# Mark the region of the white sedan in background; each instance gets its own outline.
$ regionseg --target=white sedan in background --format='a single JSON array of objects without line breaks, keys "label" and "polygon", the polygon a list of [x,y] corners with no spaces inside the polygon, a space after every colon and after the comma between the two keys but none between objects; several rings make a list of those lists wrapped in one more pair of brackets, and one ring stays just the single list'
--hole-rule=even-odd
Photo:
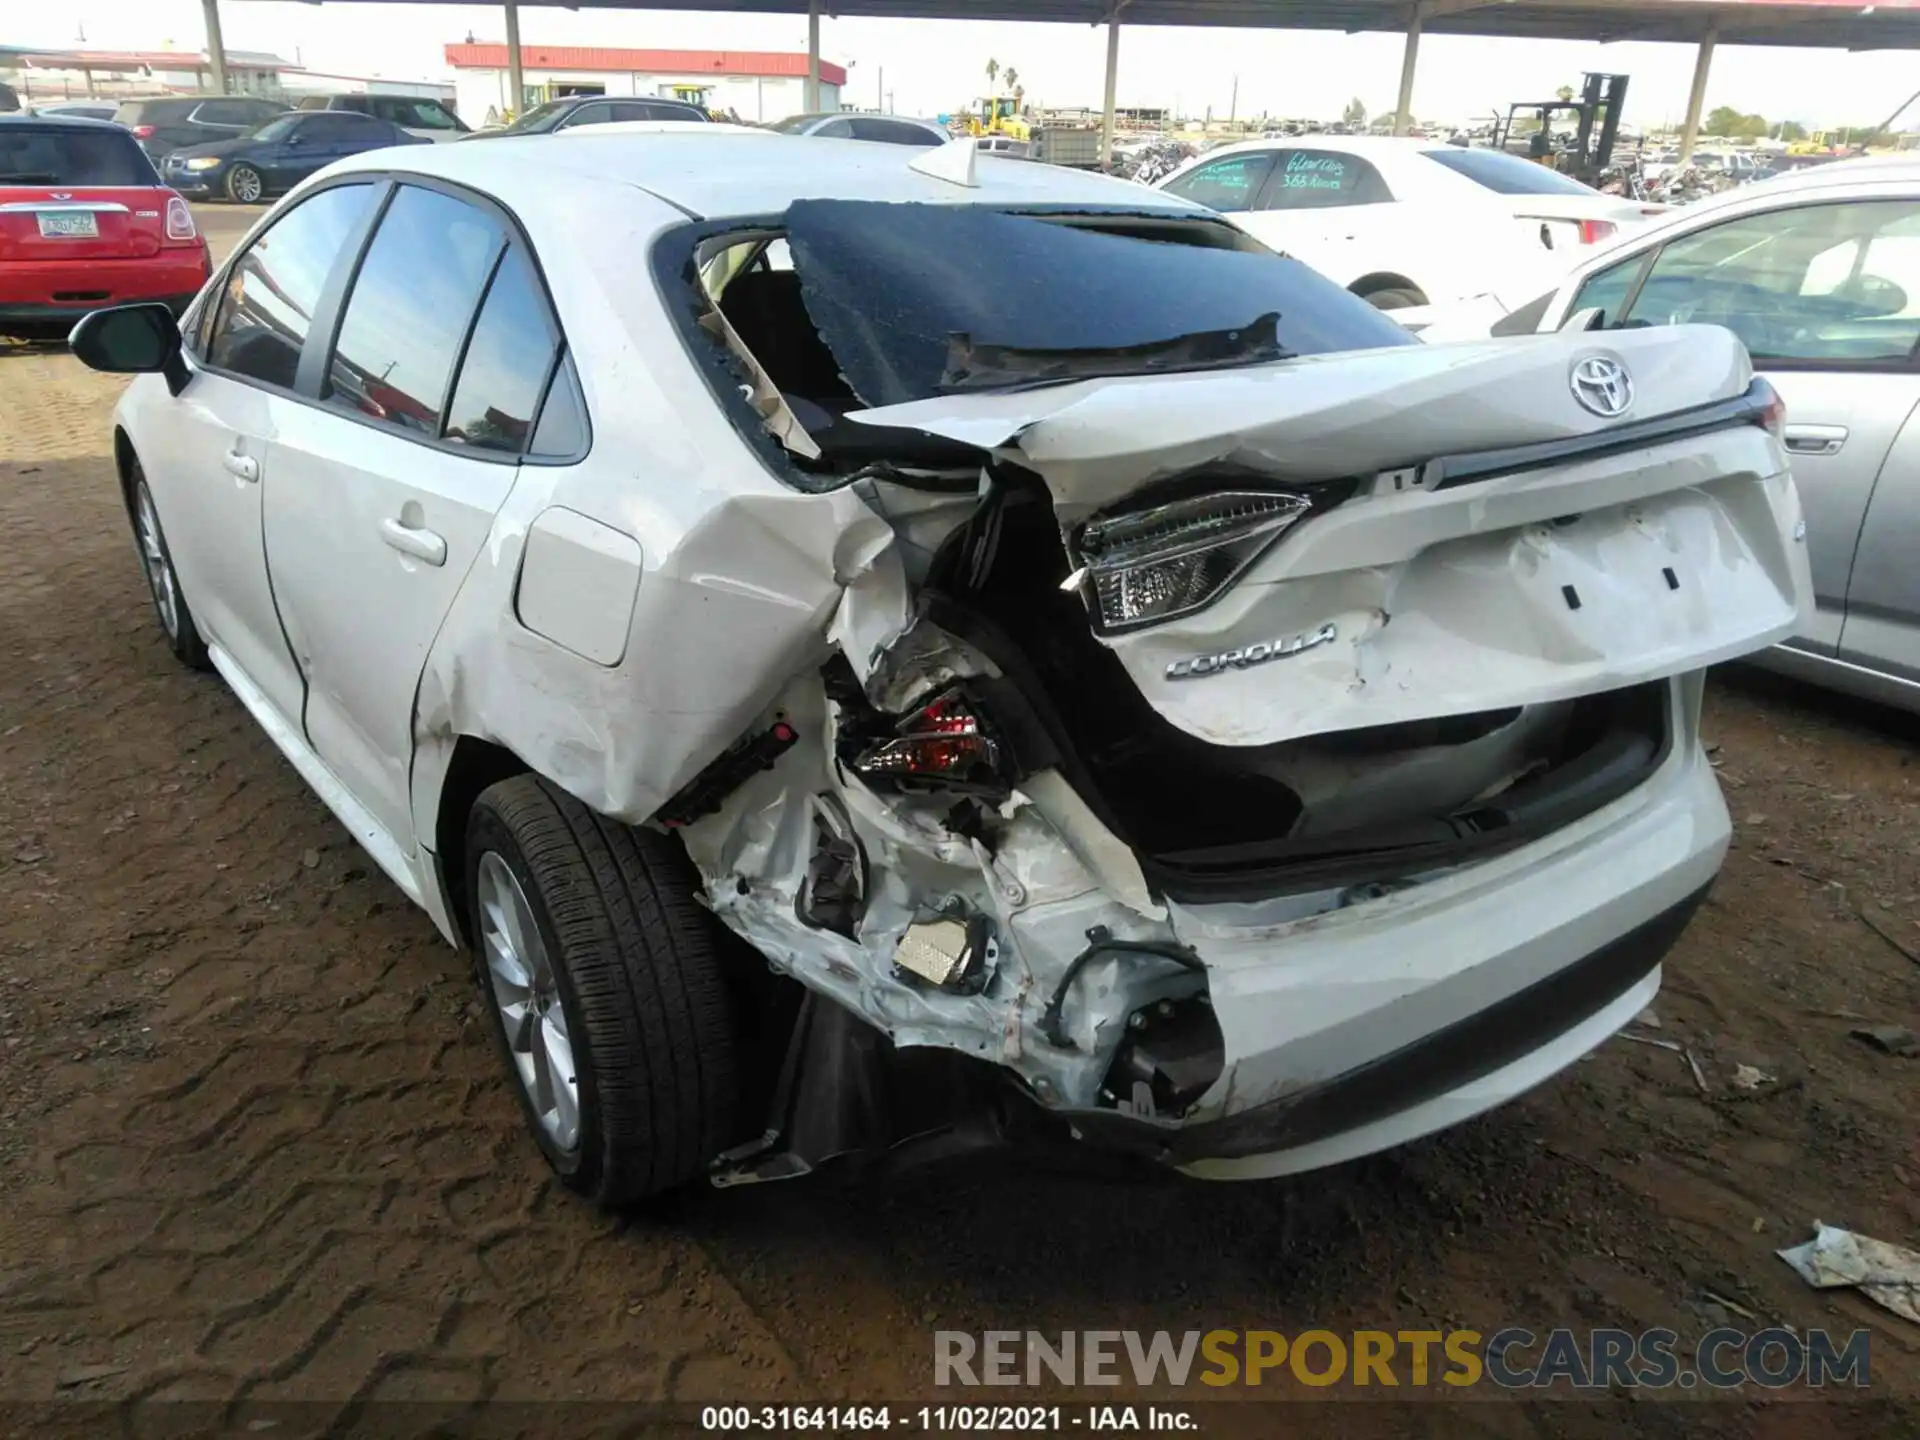
[{"label": "white sedan in background", "polygon": [[1431,140],[1313,134],[1290,140],[1249,141],[1206,152],[1159,183],[1159,188],[1219,211],[1270,246],[1294,256],[1384,310],[1456,301],[1521,283],[1520,298],[1536,292],[1575,264],[1584,247],[1611,238],[1662,210],[1660,206],[1610,196],[1532,161],[1497,150],[1463,147]]}]

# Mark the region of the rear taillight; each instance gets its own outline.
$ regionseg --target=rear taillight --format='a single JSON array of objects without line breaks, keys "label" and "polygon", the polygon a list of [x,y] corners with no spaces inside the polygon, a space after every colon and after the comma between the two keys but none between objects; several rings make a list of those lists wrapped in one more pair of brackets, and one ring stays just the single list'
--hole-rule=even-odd
[{"label": "rear taillight", "polygon": [[149,124],[134,125],[131,129],[132,136],[139,140],[144,140],[152,137],[155,132],[155,127]]},{"label": "rear taillight", "polygon": [[173,194],[168,200],[166,212],[166,237],[173,241],[191,241],[197,239],[197,230],[190,208],[184,198]]},{"label": "rear taillight", "polygon": [[1770,383],[1760,378],[1754,378],[1749,393],[1761,403],[1754,415],[1754,422],[1770,431],[1776,439],[1783,439],[1786,410],[1784,400]]},{"label": "rear taillight", "polygon": [[1000,745],[987,732],[977,711],[958,690],[947,690],[901,721],[894,737],[869,746],[854,759],[853,770],[867,778],[889,780],[904,789],[990,793],[1004,793],[1007,788]]},{"label": "rear taillight", "polygon": [[1583,244],[1592,244],[1613,236],[1617,231],[1618,227],[1615,222],[1605,220],[1583,219],[1579,221],[1579,241]]}]

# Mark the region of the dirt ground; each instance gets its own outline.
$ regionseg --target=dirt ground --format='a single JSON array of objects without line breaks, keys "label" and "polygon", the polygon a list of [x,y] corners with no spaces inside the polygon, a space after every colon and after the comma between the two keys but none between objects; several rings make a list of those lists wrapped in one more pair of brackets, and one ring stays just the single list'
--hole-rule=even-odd
[{"label": "dirt ground", "polygon": [[[1654,1033],[1694,1055],[1618,1040],[1526,1100],[1429,1142],[1300,1181],[1221,1188],[1155,1177],[1125,1183],[982,1162],[881,1187],[806,1183],[710,1193],[669,1211],[614,1220],[591,1214],[548,1180],[497,1068],[463,963],[353,845],[218,680],[178,668],[159,641],[112,481],[107,418],[119,386],[55,352],[0,345],[0,1113],[0,1402],[218,1399],[243,1416],[277,1400],[894,1400],[931,1396],[933,1330],[1058,1329],[1669,1327],[1692,1338],[1719,1324],[1871,1330],[1873,1394],[1920,1398],[1920,1330],[1846,1291],[1813,1293],[1772,1253],[1823,1220],[1908,1245],[1920,1237],[1919,1061],[1882,1054],[1848,1034],[1862,1023],[1920,1025],[1920,805],[1912,721],[1743,673],[1715,678],[1707,726],[1738,827],[1727,871],[1668,964]],[[1914,1409],[1868,1410],[1823,1395],[1743,1392],[1468,1404],[1209,1411],[1209,1428],[1255,1434],[1371,1429],[1476,1435],[1917,1434]]]}]

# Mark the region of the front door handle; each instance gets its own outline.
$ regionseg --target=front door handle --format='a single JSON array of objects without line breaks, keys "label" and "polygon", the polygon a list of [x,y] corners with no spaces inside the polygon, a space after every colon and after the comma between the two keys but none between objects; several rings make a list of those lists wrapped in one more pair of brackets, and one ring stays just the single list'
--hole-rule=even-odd
[{"label": "front door handle", "polygon": [[1840,453],[1849,434],[1847,426],[1819,424],[1790,424],[1785,428],[1784,446],[1792,455],[1829,456]]},{"label": "front door handle", "polygon": [[447,546],[443,536],[418,526],[408,525],[401,519],[388,518],[381,521],[381,534],[385,543],[396,550],[436,567],[444,564],[447,556]]},{"label": "front door handle", "polygon": [[223,458],[223,466],[232,474],[245,482],[257,482],[259,477],[259,464],[255,458],[236,451],[227,453]]}]

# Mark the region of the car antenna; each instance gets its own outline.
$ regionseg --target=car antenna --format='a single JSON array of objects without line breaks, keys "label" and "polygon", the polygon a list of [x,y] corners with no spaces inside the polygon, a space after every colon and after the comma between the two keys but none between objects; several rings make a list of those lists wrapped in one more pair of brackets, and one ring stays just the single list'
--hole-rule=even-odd
[{"label": "car antenna", "polygon": [[978,147],[972,136],[960,136],[937,148],[924,151],[909,165],[915,171],[943,181],[970,188],[977,188],[976,167]]}]

